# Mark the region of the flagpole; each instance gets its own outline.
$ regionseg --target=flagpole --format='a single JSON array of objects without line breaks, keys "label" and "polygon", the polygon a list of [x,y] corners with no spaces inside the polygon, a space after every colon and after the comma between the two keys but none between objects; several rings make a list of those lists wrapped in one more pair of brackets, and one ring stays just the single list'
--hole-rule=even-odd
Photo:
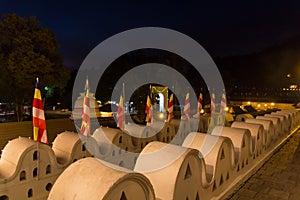
[{"label": "flagpole", "polygon": [[39,143],[37,140],[37,180],[39,180],[39,161],[40,157],[39,148]]}]

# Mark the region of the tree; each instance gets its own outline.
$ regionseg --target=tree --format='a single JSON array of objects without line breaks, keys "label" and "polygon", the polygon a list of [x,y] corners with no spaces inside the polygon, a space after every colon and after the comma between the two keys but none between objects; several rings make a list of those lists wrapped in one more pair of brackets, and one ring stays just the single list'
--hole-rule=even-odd
[{"label": "tree", "polygon": [[47,86],[53,89],[58,90],[62,93],[64,88],[66,85],[70,75],[68,69],[63,64],[63,58],[56,52],[59,46],[55,35],[47,28],[41,27],[40,22],[34,17],[23,18],[14,14],[5,14],[0,22],[0,100],[4,100],[14,102],[16,106],[16,110],[18,121],[23,119],[22,111],[24,103],[32,102],[36,77],[39,77],[40,83],[40,88]]}]

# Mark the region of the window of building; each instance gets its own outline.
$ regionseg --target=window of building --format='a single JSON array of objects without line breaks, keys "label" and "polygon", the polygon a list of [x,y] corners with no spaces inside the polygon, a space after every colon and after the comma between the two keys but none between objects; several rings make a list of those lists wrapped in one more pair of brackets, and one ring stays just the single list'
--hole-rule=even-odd
[{"label": "window of building", "polygon": [[46,170],[46,174],[50,174],[51,172],[51,165],[49,165],[51,164],[47,165]]},{"label": "window of building", "polygon": [[33,190],[31,189],[29,189],[27,195],[28,198],[31,198],[33,195]]},{"label": "window of building", "polygon": [[9,197],[6,195],[2,195],[1,197],[0,195],[0,200],[9,200]]},{"label": "window of building", "polygon": [[38,173],[38,169],[36,168],[34,168],[33,173],[33,177],[36,177]]},{"label": "window of building", "polygon": [[38,158],[38,151],[34,151],[33,156],[33,160],[37,160]]},{"label": "window of building", "polygon": [[23,171],[21,171],[20,176],[20,181],[26,180],[26,173],[23,169]]},{"label": "window of building", "polygon": [[51,190],[52,186],[51,182],[50,184],[49,182],[45,187],[46,190],[49,191]]}]

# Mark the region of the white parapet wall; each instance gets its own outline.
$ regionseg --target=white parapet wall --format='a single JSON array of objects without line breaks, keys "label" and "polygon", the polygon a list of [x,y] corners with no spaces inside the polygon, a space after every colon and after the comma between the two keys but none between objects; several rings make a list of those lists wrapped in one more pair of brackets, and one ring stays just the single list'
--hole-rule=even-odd
[{"label": "white parapet wall", "polygon": [[8,143],[3,150],[0,161],[0,199],[46,199],[55,181],[68,165],[77,160],[89,155],[89,153],[82,149],[82,144],[77,134],[70,132],[65,132],[58,135],[54,143],[55,144],[53,149],[48,145],[34,141],[28,138],[22,137],[17,138],[10,141]]},{"label": "white parapet wall", "polygon": [[263,125],[264,129],[263,140],[263,144],[264,148],[265,148],[269,147],[272,143],[273,138],[274,140],[275,132],[273,122],[269,120],[253,119],[246,119],[245,122],[248,123],[259,124]]},{"label": "white parapet wall", "polygon": [[216,126],[212,131],[212,135],[218,136],[222,136],[230,138],[234,146],[235,156],[235,160],[237,164],[236,169],[236,173],[240,173],[240,171],[246,170],[248,166],[248,165],[252,160],[253,149],[252,146],[252,140],[250,131],[247,129],[220,126]]},{"label": "white parapet wall", "polygon": [[231,181],[234,180],[235,169],[236,165],[235,161],[234,148],[232,142],[229,138],[220,136],[216,136],[202,133],[192,132],[186,138],[182,145],[183,147],[197,149],[203,155],[206,166],[207,179],[211,181],[210,182],[207,192],[210,195],[209,198],[213,197],[217,193],[221,192],[225,188],[226,188]]},{"label": "white parapet wall", "polygon": [[194,199],[209,199],[209,195],[205,192],[208,185],[206,178],[204,158],[199,157],[199,151],[192,149],[185,148],[175,145],[158,142],[151,142],[142,151],[138,159],[134,170],[144,174],[151,182],[156,192],[157,199],[171,200]]},{"label": "white parapet wall", "polygon": [[62,199],[67,200],[80,200],[84,199],[95,200],[110,200],[114,199],[123,200],[128,199],[155,200],[155,194],[152,186],[149,180],[143,175],[111,164],[94,158],[85,158],[74,163],[67,168],[56,181],[47,199],[52,200]]},{"label": "white parapet wall", "polygon": [[249,130],[251,134],[252,140],[252,144],[253,150],[252,159],[254,159],[260,156],[264,150],[263,147],[263,140],[264,130],[263,125],[259,124],[254,124],[243,122],[233,122],[231,126],[231,127],[235,128],[239,128]]},{"label": "white parapet wall", "polygon": [[[300,118],[300,110],[293,110],[284,110],[253,119],[246,118],[244,122],[233,122],[230,127],[217,126],[208,133],[190,132],[196,128],[188,119],[176,120],[169,124],[159,123],[152,126],[143,126],[132,124],[127,124],[124,131],[117,129],[101,127],[94,132],[91,137],[86,137],[73,132],[66,131],[58,134],[52,146],[35,142],[28,138],[22,137],[11,140],[4,148],[0,159],[0,199],[116,199],[120,200],[131,199],[154,199],[158,200],[189,199],[225,199],[231,194],[248,178],[299,128]],[[92,155],[97,158],[81,159]]]}]

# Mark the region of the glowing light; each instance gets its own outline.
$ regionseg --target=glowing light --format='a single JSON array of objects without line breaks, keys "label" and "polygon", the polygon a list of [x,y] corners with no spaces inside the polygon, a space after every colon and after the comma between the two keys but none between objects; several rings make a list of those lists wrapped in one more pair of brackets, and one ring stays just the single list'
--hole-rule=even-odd
[{"label": "glowing light", "polygon": [[164,119],[165,117],[163,113],[160,113],[159,116],[160,119]]},{"label": "glowing light", "polygon": [[271,105],[272,106],[274,106],[276,104],[272,102]]},{"label": "glowing light", "polygon": [[261,104],[258,104],[257,107],[260,108],[261,106]]},{"label": "glowing light", "polygon": [[229,111],[229,107],[225,107],[225,111],[228,112]]},{"label": "glowing light", "polygon": [[265,107],[267,107],[267,104],[264,104]]},{"label": "glowing light", "polygon": [[201,109],[200,113],[203,114],[205,112],[204,109]]},{"label": "glowing light", "polygon": [[249,101],[246,103],[249,105],[251,105],[251,102]]}]

